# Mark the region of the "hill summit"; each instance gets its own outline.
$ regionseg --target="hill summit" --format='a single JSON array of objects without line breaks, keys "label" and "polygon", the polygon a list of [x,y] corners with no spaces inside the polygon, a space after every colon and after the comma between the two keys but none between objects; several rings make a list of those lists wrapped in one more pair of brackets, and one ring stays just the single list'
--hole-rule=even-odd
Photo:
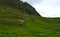
[{"label": "hill summit", "polygon": [[0,0],[0,4],[1,3],[11,6],[20,10],[24,12],[25,13],[35,15],[40,16],[40,15],[31,5],[26,2],[23,2],[19,0]]}]

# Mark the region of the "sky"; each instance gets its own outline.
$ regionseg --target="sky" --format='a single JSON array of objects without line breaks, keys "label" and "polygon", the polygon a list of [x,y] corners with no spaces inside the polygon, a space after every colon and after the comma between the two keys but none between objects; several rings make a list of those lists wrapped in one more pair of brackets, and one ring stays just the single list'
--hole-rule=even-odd
[{"label": "sky", "polygon": [[60,17],[60,0],[22,0],[23,2],[27,2],[34,7],[39,14],[44,17]]}]

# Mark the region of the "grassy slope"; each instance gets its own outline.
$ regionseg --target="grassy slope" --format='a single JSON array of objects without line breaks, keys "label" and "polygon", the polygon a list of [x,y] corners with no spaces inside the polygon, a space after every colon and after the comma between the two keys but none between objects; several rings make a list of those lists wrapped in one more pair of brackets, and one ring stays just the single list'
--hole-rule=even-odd
[{"label": "grassy slope", "polygon": [[[57,32],[60,32],[60,23],[56,22],[58,21],[55,22],[55,20],[51,19],[48,20],[48,19],[37,16],[29,15],[25,13],[23,13],[19,10],[11,8],[12,7],[0,6],[0,37],[60,37],[60,33]],[[19,23],[20,18],[17,16],[21,16],[23,19],[25,23],[25,26],[24,27],[18,26],[17,25],[18,21]],[[10,18],[9,19],[9,17],[10,17]],[[14,17],[14,18],[13,19],[13,17]]]}]

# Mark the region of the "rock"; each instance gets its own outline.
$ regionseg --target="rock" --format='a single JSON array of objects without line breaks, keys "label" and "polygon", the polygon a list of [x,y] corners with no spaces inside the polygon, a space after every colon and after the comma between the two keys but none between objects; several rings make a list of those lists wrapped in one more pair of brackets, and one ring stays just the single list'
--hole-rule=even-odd
[{"label": "rock", "polygon": [[17,25],[20,26],[25,26],[24,20],[20,20]]}]

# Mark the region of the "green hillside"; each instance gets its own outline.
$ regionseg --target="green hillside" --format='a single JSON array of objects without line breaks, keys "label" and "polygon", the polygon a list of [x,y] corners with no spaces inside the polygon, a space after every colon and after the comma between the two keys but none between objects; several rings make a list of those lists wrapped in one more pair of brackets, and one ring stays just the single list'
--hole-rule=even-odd
[{"label": "green hillside", "polygon": [[[40,16],[37,16],[25,13],[23,11],[16,8],[10,7],[11,6],[2,5],[1,3],[0,8],[0,37],[60,37],[60,18],[54,18],[52,19],[48,18],[44,18]],[[22,23],[22,26],[21,24],[21,20],[25,21]]]}]

